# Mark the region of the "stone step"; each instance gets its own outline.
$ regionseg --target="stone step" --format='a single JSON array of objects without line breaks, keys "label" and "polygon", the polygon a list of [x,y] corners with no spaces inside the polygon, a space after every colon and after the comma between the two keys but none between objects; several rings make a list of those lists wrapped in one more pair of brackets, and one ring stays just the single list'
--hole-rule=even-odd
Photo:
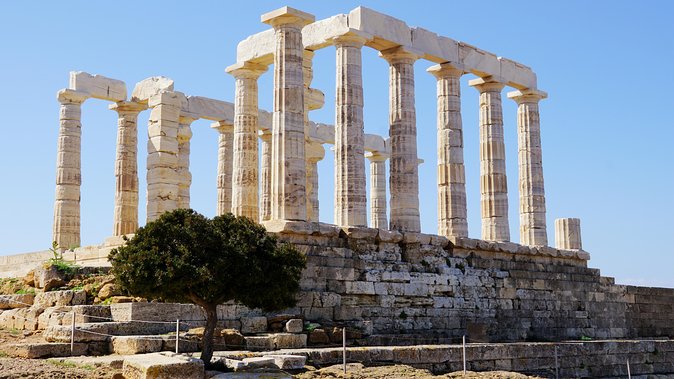
[{"label": "stone step", "polygon": [[84,343],[77,343],[73,344],[73,350],[71,353],[71,347],[70,343],[35,343],[27,344],[10,344],[2,347],[2,351],[10,357],[30,359],[36,359],[56,357],[64,357],[84,355],[88,354],[88,345]]},{"label": "stone step", "polygon": [[271,334],[252,336],[245,336],[246,346],[247,349],[253,351],[265,351],[281,349],[303,348],[307,346],[307,334],[279,333],[273,333]]},{"label": "stone step", "polygon": [[[76,324],[76,328],[74,341],[76,342],[109,341],[111,336],[130,336],[153,335],[160,335],[175,331],[175,324],[169,323],[151,323],[129,322],[102,322],[98,323],[90,323]],[[43,336],[47,342],[70,342],[71,338],[71,325],[54,325],[45,329]]]},{"label": "stone step", "polygon": [[204,364],[201,360],[171,353],[156,353],[136,355],[125,358],[122,371],[125,378],[142,378],[165,379],[183,379],[204,378]]}]

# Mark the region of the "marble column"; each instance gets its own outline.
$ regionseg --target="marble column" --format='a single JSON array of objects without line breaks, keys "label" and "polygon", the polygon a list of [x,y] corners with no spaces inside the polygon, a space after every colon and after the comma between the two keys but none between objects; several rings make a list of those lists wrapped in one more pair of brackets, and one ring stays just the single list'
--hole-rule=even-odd
[{"label": "marble column", "polygon": [[261,152],[260,177],[261,185],[260,183],[259,216],[260,222],[271,220],[271,154],[272,136],[270,130],[262,130],[258,133],[261,140]]},{"label": "marble column", "polygon": [[336,49],[336,75],[335,168],[335,224],[339,226],[367,226],[367,204],[364,150],[363,96],[362,77],[362,64],[361,49],[367,38],[355,33],[350,33],[333,39]]},{"label": "marble column", "polygon": [[178,142],[178,171],[179,183],[178,204],[178,208],[189,209],[190,207],[190,189],[192,180],[192,176],[190,170],[190,141],[192,136],[191,123],[196,120],[195,118],[184,116],[179,117]]},{"label": "marble column", "polygon": [[556,248],[568,250],[582,250],[580,219],[576,218],[561,218],[555,220],[555,226]]},{"label": "marble column", "polygon": [[388,229],[387,214],[386,170],[385,162],[388,158],[387,154],[377,153],[367,153],[366,156],[370,162],[370,228]]},{"label": "marble column", "polygon": [[143,104],[132,102],[118,102],[108,107],[118,113],[118,125],[115,170],[116,187],[115,192],[115,201],[113,223],[113,237],[135,233],[138,228],[138,194],[139,188],[138,184],[137,143],[137,119],[140,112],[146,109]]},{"label": "marble column", "polygon": [[427,70],[437,78],[437,146],[438,166],[437,170],[438,190],[438,234],[447,237],[468,237],[465,179],[460,91],[460,79],[465,71],[448,63],[432,66]]},{"label": "marble column", "polygon": [[482,230],[481,239],[495,241],[510,241],[508,214],[508,202],[504,138],[502,112],[501,91],[506,84],[487,78],[470,80],[469,84],[477,89],[480,94],[480,116],[479,120],[480,126],[479,132],[480,138],[480,175]]},{"label": "marble column", "polygon": [[223,121],[214,123],[210,126],[219,132],[217,178],[217,202],[216,215],[223,215],[232,211],[232,190],[233,150],[234,126]]},{"label": "marble column", "polygon": [[302,68],[304,47],[302,40],[302,28],[315,20],[312,15],[287,7],[262,15],[262,21],[273,26],[275,35],[273,115],[272,150],[272,174],[271,203],[272,219],[306,221],[306,165],[305,156],[304,85]]},{"label": "marble column", "polygon": [[319,206],[318,191],[319,185],[318,178],[318,170],[317,166],[318,162],[324,158],[325,154],[325,150],[322,144],[315,142],[307,144],[306,156],[307,188],[307,220],[313,222],[319,222]]},{"label": "marble column", "polygon": [[234,134],[233,141],[232,202],[231,209],[233,214],[250,218],[257,221],[259,217],[258,198],[258,93],[258,77],[268,69],[264,66],[250,63],[232,65],[226,70],[236,78],[235,101]]},{"label": "marble column", "polygon": [[419,199],[417,141],[414,87],[414,63],[419,56],[406,48],[398,47],[380,52],[381,56],[388,61],[390,74],[389,97],[390,108],[389,113],[390,128],[389,133],[391,142],[390,173],[389,179],[390,187],[390,229],[395,230],[414,232],[420,232]]},{"label": "marble column", "polygon": [[520,220],[520,241],[521,245],[538,246],[548,246],[546,222],[546,211],[540,130],[539,101],[547,97],[546,92],[535,90],[522,90],[508,93],[508,97],[516,101],[518,105],[517,119],[518,123],[518,141]]},{"label": "marble column", "polygon": [[59,131],[57,154],[56,184],[52,240],[57,243],[59,248],[66,249],[80,245],[80,198],[81,176],[81,104],[88,98],[87,94],[67,89],[57,92],[57,99],[60,104]]}]

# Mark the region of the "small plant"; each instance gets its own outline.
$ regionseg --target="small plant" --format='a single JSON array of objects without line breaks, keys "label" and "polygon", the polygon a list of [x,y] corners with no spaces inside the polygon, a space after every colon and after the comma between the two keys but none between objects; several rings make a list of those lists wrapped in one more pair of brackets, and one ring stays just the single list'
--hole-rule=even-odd
[{"label": "small plant", "polygon": [[101,302],[102,305],[110,305],[112,302],[113,298],[111,297],[109,298],[108,298]]},{"label": "small plant", "polygon": [[62,361],[54,359],[47,359],[47,362],[60,367],[70,368],[74,368],[79,367],[75,363],[67,361]]},{"label": "small plant", "polygon": [[583,335],[581,337],[581,341],[591,341],[594,340],[590,337]]},{"label": "small plant", "polygon": [[24,289],[26,288],[22,289],[20,289],[15,292],[15,294],[21,295],[26,294],[35,295],[35,289],[33,288]]},{"label": "small plant", "polygon": [[56,240],[52,242],[52,246],[49,250],[53,253],[53,258],[50,260],[57,261],[62,261],[63,259],[63,253],[59,247],[59,246]]},{"label": "small plant", "polygon": [[[46,263],[46,267],[52,266],[56,268],[59,272],[69,277],[74,276],[77,272],[79,267],[73,263],[65,261],[63,257],[63,249],[61,249],[56,241],[52,241],[52,246],[49,250],[53,253],[53,257],[49,259]],[[74,248],[67,249],[72,251]]]},{"label": "small plant", "polygon": [[464,264],[463,264],[459,262],[457,262],[455,267],[460,270],[464,275],[465,273],[465,268]]},{"label": "small plant", "polygon": [[9,329],[9,333],[14,336],[21,334],[21,331],[20,331],[16,328],[13,327]]},{"label": "small plant", "polygon": [[409,317],[408,316],[404,310],[402,312],[401,310],[400,316],[399,314],[400,319],[405,320]]}]

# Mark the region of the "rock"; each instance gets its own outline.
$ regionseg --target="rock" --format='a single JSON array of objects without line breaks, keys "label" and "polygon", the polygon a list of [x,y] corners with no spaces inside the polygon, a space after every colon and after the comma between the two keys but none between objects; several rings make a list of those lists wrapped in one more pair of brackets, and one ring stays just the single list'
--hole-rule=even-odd
[{"label": "rock", "polygon": [[23,281],[26,285],[34,287],[35,285],[35,269],[31,269],[33,270],[28,271],[28,273],[24,276]]},{"label": "rock", "polygon": [[23,308],[30,307],[33,303],[36,295],[30,294],[17,294],[15,295],[0,295],[0,310],[7,309]]},{"label": "rock", "polygon": [[86,303],[86,292],[83,290],[76,291],[70,290],[65,290],[63,291],[55,291],[39,293],[35,296],[34,306],[43,309],[56,306],[82,305]]},{"label": "rock", "polygon": [[296,370],[304,368],[306,361],[306,357],[299,355],[264,355],[268,358],[273,358],[275,366],[283,370]]},{"label": "rock", "polygon": [[123,369],[123,374],[126,379],[184,379],[203,378],[204,374],[204,364],[201,360],[167,352],[138,355],[129,357],[124,360]]},{"label": "rock", "polygon": [[241,317],[241,322],[242,326],[241,329],[241,333],[245,334],[262,333],[267,332],[267,318],[263,316],[255,316],[253,317]]},{"label": "rock", "polygon": [[124,355],[148,353],[158,352],[162,350],[163,344],[163,339],[159,336],[116,336],[111,338],[111,350],[116,354]]},{"label": "rock", "polygon": [[271,335],[273,336],[274,349],[284,349],[305,348],[307,345],[307,335],[303,334],[279,333]]},{"label": "rock", "polygon": [[45,292],[58,287],[65,285],[67,279],[63,273],[58,270],[56,266],[52,265],[44,266],[45,265],[40,265],[34,269],[34,282],[37,288],[43,289]]},{"label": "rock", "polygon": [[303,329],[303,321],[300,319],[291,319],[286,322],[285,327],[286,332],[291,333],[302,333]]},{"label": "rock", "polygon": [[133,297],[125,296],[115,296],[111,297],[111,302],[112,304],[125,303],[130,303],[134,302],[134,298]]},{"label": "rock", "polygon": [[3,348],[3,351],[11,357],[29,359],[36,359],[54,357],[64,357],[74,355],[83,355],[87,354],[87,344],[81,343],[75,343],[73,346],[73,351],[71,355],[71,347],[70,343],[38,343],[36,344],[14,344],[8,345]]},{"label": "rock", "polygon": [[327,333],[322,329],[315,329],[309,333],[308,340],[309,344],[316,345],[323,345],[328,344],[330,343],[330,339]]},{"label": "rock", "polygon": [[276,368],[275,361],[273,358],[265,357],[249,357],[242,360],[238,360],[225,358],[225,365],[229,368],[235,371],[240,371],[256,369],[265,368]]},{"label": "rock", "polygon": [[274,341],[272,336],[246,336],[245,339],[246,349],[253,351],[266,351],[274,349]]},{"label": "rock", "polygon": [[121,294],[115,284],[111,283],[107,283],[102,286],[98,293],[98,298],[101,300],[105,300],[111,297],[116,296],[120,296]]},{"label": "rock", "polygon": [[238,348],[240,349],[245,347],[246,345],[245,337],[236,329],[221,329],[219,335],[215,339],[216,343],[220,342],[220,345],[223,345],[228,348],[231,347]]}]

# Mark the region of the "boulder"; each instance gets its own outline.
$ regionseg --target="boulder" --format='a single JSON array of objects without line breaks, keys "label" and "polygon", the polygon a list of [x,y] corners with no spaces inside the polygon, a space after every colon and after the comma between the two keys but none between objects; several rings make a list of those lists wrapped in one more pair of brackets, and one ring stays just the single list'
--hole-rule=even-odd
[{"label": "boulder", "polygon": [[330,343],[330,339],[327,333],[322,329],[315,329],[309,333],[308,340],[309,344],[314,345],[323,345],[328,344]]},{"label": "boulder", "polygon": [[275,361],[273,358],[265,357],[249,357],[242,360],[238,360],[225,358],[225,365],[229,368],[235,371],[240,371],[256,369],[265,368],[276,368]]},{"label": "boulder", "polygon": [[35,269],[31,269],[33,270],[28,271],[28,273],[24,276],[23,281],[26,285],[34,287],[35,285]]},{"label": "boulder", "polygon": [[34,282],[36,287],[44,290],[45,292],[50,290],[56,288],[63,286],[66,282],[66,277],[63,273],[59,271],[57,267],[53,265],[38,265],[34,270]]},{"label": "boulder", "polygon": [[125,358],[122,371],[125,379],[183,379],[204,378],[204,364],[201,360],[177,354],[164,352],[162,353],[156,353],[137,355]]},{"label": "boulder", "polygon": [[300,319],[291,319],[286,322],[285,327],[285,331],[289,333],[296,333],[294,334],[302,333],[303,329],[303,321]]},{"label": "boulder", "polygon": [[107,283],[102,286],[97,295],[100,300],[105,300],[111,297],[115,296],[119,296],[122,294],[121,293],[118,289],[115,284],[111,283]]},{"label": "boulder", "polygon": [[35,296],[34,307],[45,309],[51,307],[56,307],[86,304],[86,292],[83,290],[76,291],[70,290],[65,290],[63,291],[55,291],[39,293]]}]

